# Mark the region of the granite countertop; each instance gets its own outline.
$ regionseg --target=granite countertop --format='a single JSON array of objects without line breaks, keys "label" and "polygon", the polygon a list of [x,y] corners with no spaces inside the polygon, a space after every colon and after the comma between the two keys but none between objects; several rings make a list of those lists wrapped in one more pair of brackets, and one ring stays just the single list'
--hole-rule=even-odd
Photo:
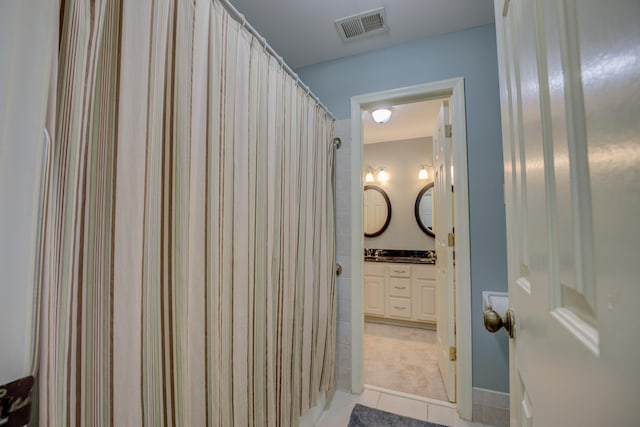
[{"label": "granite countertop", "polygon": [[435,251],[431,250],[407,250],[385,249],[371,249],[369,248],[364,250],[364,261],[371,262],[403,263],[418,264],[436,264]]}]

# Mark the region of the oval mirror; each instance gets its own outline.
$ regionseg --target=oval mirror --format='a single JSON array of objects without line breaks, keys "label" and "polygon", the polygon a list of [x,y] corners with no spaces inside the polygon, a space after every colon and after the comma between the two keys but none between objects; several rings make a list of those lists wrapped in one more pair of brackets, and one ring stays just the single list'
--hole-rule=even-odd
[{"label": "oval mirror", "polygon": [[390,222],[391,216],[391,205],[387,193],[381,188],[374,185],[366,185],[364,188],[364,231],[365,237],[376,237],[383,233],[387,228]]},{"label": "oval mirror", "polygon": [[428,235],[435,237],[433,230],[433,191],[434,183],[432,182],[423,187],[416,198],[415,207],[415,217],[420,229]]}]

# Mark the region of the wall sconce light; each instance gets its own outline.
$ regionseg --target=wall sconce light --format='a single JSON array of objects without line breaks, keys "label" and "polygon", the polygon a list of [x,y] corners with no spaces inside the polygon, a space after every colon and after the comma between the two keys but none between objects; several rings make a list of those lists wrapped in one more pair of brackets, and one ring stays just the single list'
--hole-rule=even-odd
[{"label": "wall sconce light", "polygon": [[381,124],[386,123],[390,118],[392,114],[392,111],[390,106],[383,106],[371,111],[371,112],[372,117],[376,123]]},{"label": "wall sconce light", "polygon": [[369,183],[374,181],[373,169],[370,167],[368,167],[366,171],[365,178],[365,182]]},{"label": "wall sconce light", "polygon": [[385,182],[389,180],[389,175],[383,166],[376,168],[369,166],[365,169],[365,182],[368,183],[374,182],[376,178],[380,182]]},{"label": "wall sconce light", "polygon": [[429,177],[427,167],[428,166],[423,164],[420,167],[418,178],[421,180],[428,179]]}]

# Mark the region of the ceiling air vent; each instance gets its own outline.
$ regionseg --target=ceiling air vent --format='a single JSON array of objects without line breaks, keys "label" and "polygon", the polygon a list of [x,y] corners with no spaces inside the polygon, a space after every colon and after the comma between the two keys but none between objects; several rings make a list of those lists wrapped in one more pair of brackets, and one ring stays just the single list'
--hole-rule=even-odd
[{"label": "ceiling air vent", "polygon": [[388,31],[384,8],[379,8],[351,16],[339,19],[334,22],[343,41],[348,41]]}]

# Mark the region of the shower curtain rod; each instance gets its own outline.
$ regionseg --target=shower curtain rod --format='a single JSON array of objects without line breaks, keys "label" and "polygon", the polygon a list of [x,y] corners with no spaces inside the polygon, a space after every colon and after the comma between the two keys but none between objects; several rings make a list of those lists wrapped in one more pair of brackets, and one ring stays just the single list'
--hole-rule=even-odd
[{"label": "shower curtain rod", "polygon": [[335,116],[330,111],[310,89],[310,88],[301,81],[299,77],[284,61],[282,56],[278,55],[276,51],[270,46],[265,37],[260,34],[246,19],[244,15],[237,10],[230,2],[229,0],[218,0],[242,25],[245,28],[254,36],[269,53],[278,60],[283,69],[295,80],[297,85],[307,92],[307,93],[326,113],[331,119],[335,120]]}]

